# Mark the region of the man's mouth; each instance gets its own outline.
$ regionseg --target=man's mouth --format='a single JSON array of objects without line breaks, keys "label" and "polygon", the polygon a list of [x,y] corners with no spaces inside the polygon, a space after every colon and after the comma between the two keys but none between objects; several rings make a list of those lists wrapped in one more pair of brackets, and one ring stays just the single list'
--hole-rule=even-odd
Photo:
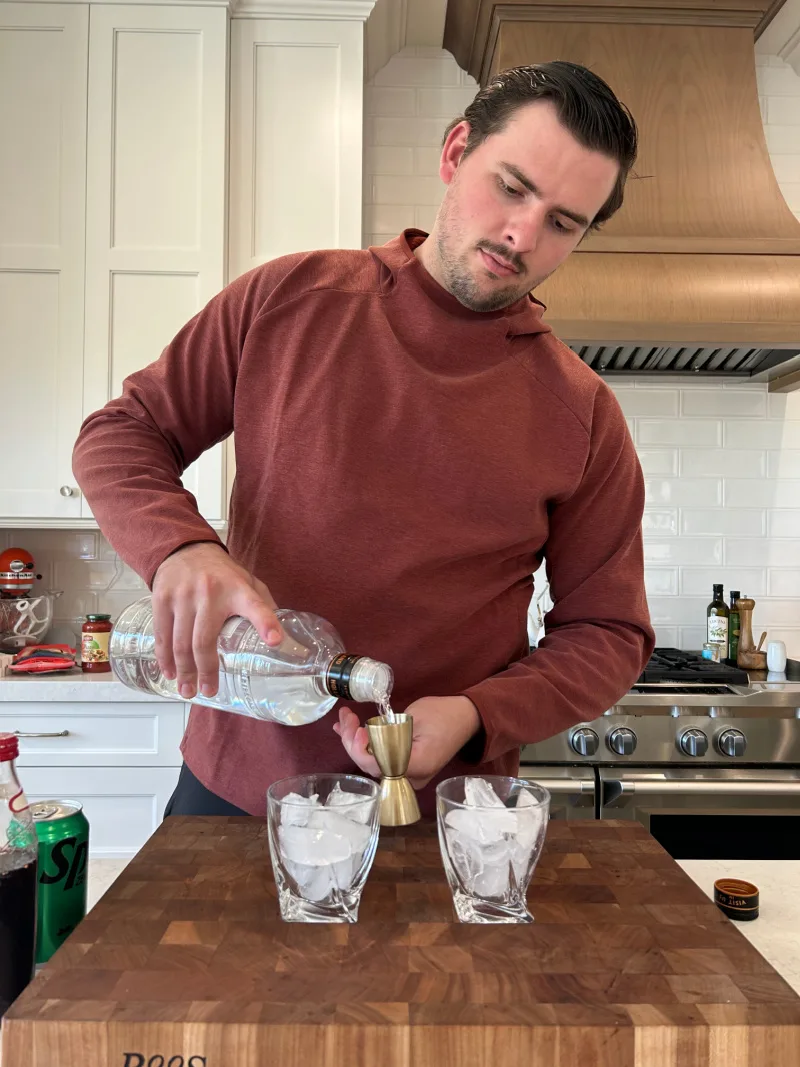
[{"label": "man's mouth", "polygon": [[508,261],[502,259],[480,248],[479,253],[485,266],[493,273],[500,277],[509,276],[519,273],[517,269],[511,265]]}]

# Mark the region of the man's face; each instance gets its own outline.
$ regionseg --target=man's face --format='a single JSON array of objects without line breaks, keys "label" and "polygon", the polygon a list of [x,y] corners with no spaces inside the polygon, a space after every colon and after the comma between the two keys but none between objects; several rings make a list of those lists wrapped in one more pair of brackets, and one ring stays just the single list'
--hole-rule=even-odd
[{"label": "man's face", "polygon": [[613,159],[581,146],[559,121],[554,107],[548,100],[522,106],[512,117],[503,131],[489,137],[462,160],[469,125],[463,122],[450,133],[443,149],[439,174],[448,186],[431,237],[423,246],[427,269],[465,306],[476,311],[491,311],[510,305],[544,281],[574,249],[613,190],[620,165]]}]

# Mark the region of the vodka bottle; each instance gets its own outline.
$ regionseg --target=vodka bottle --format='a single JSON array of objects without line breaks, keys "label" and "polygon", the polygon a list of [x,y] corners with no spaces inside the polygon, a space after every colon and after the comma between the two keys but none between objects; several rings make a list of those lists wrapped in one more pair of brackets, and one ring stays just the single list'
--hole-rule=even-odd
[{"label": "vodka bottle", "polygon": [[[195,696],[193,703],[289,725],[312,723],[327,713],[339,699],[387,705],[393,682],[392,670],[385,664],[367,657],[346,654],[342,640],[330,622],[310,613],[279,609],[275,612],[285,636],[279,646],[268,646],[248,620],[235,615],[226,621],[218,637],[219,689],[215,697]],[[175,680],[165,679],[156,658],[151,597],[146,597],[128,606],[114,623],[109,646],[109,658],[113,672],[122,683],[135,690],[183,701]]]}]

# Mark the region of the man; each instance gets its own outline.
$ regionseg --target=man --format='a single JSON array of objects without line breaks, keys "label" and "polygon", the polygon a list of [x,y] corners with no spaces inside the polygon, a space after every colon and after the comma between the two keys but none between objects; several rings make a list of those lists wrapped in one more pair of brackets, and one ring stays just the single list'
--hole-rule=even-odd
[{"label": "man", "polygon": [[[186,698],[216,691],[215,639],[226,617],[246,616],[270,645],[281,640],[275,605],[314,611],[334,623],[350,651],[384,660],[395,669],[394,707],[415,718],[409,776],[429,814],[436,782],[456,773],[516,773],[520,744],[541,739],[601,714],[632,685],[654,645],[644,593],[640,525],[644,493],[640,468],[619,407],[607,386],[551,334],[529,292],[553,272],[589,231],[617,211],[636,152],[636,125],[605,83],[580,66],[558,62],[507,71],[493,80],[446,133],[439,168],[446,192],[431,235],[411,230],[381,247],[293,254],[267,263],[233,282],[178,334],[157,362],[127,379],[123,395],[86,420],[75,448],[74,469],[101,527],[120,554],[152,585],[158,660]],[[182,747],[185,763],[167,814],[264,813],[267,785],[282,776],[309,771],[377,771],[361,723],[375,709],[358,705],[301,728],[289,728],[203,707],[193,707]],[[225,549],[178,480],[184,467],[235,430],[237,472]],[[544,641],[529,655],[525,622],[534,571],[545,556],[554,600]]]}]

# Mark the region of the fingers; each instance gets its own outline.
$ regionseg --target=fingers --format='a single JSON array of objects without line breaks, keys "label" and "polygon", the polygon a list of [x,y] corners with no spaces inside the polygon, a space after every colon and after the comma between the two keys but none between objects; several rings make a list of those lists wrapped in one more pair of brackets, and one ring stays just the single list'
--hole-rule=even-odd
[{"label": "fingers", "polygon": [[339,723],[334,725],[333,729],[341,739],[344,747],[351,759],[364,773],[373,777],[380,777],[381,773],[376,760],[367,750],[368,744],[368,733],[365,727],[361,726],[358,716],[351,710],[345,707],[339,707]]},{"label": "fingers", "polygon": [[[218,651],[218,640],[220,632],[226,620],[224,614],[206,605],[198,610],[194,622],[192,649],[193,658],[197,671],[196,687],[204,697],[212,697],[218,692],[220,663]],[[194,693],[181,693],[191,699]]]},{"label": "fingers", "polygon": [[172,636],[172,649],[177,675],[177,686],[179,694],[185,699],[190,699],[195,695],[197,688],[197,672],[194,655],[194,640],[195,614],[188,603],[177,607],[175,612]]},{"label": "fingers", "polygon": [[[255,588],[251,591],[242,593],[236,602],[235,613],[244,617],[253,625],[263,640],[270,646],[277,646],[283,640],[283,632],[273,609],[259,590]],[[256,580],[258,586],[262,586],[274,606],[274,602],[266,586]]]},{"label": "fingers", "polygon": [[154,597],[152,602],[153,606],[153,620],[156,658],[163,674],[170,681],[176,678],[176,669],[173,652],[173,640],[174,618],[171,607]]}]

